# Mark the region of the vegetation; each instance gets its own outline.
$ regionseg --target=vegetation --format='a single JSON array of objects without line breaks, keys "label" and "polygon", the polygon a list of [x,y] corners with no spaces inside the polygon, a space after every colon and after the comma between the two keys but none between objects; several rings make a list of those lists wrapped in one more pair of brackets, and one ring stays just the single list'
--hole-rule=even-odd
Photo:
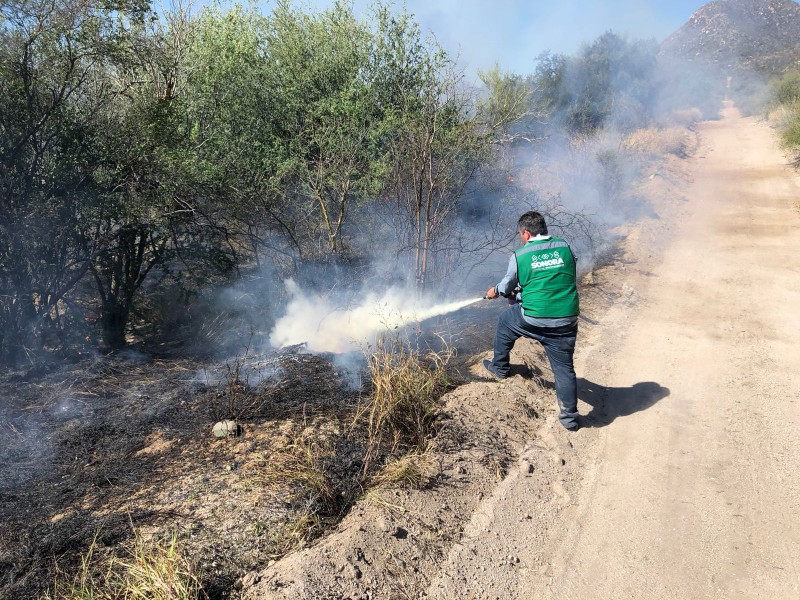
[{"label": "vegetation", "polygon": [[[543,56],[530,76],[504,73],[498,68],[482,74],[486,92],[475,94],[437,43],[424,35],[410,15],[377,4],[367,20],[358,19],[347,1],[313,14],[282,0],[267,15],[250,8],[208,8],[197,14],[157,10],[146,0],[81,1],[54,4],[40,0],[11,0],[0,7],[0,128],[0,212],[0,364],[28,364],[43,353],[123,348],[136,335],[153,340],[193,318],[189,308],[206,290],[247,280],[274,288],[280,277],[292,276],[302,284],[318,283],[331,273],[355,269],[355,281],[367,278],[376,251],[394,258],[389,270],[422,290],[444,280],[469,249],[488,247],[458,239],[461,219],[485,219],[493,209],[476,211],[470,198],[508,185],[489,167],[503,148],[545,137],[565,125],[572,135],[589,135],[605,126],[632,127],[647,119],[655,52],[654,44],[627,41],[609,32],[574,56]],[[168,320],[161,297],[170,297]]]},{"label": "vegetation", "polygon": [[407,342],[393,337],[367,352],[370,372],[369,391],[350,414],[338,415],[339,425],[329,423],[321,430],[305,422],[289,432],[284,446],[270,451],[263,464],[252,475],[252,480],[271,492],[282,493],[289,488],[295,513],[283,530],[277,532],[273,543],[280,555],[306,543],[324,530],[323,523],[337,522],[354,501],[373,488],[392,486],[421,487],[435,474],[435,464],[428,449],[436,433],[436,419],[441,409],[441,397],[451,386],[453,381],[450,365],[452,350],[427,351],[423,357],[408,347]]},{"label": "vegetation", "polygon": [[42,595],[41,600],[197,600],[207,597],[202,593],[201,584],[194,574],[193,566],[186,556],[175,534],[165,540],[147,541],[136,531],[133,546],[126,557],[104,557],[97,554],[94,543],[82,558],[81,566],[76,575],[70,576],[64,573],[55,582],[51,591]]},{"label": "vegetation", "polygon": [[[551,226],[591,237],[591,219],[552,200],[545,206],[503,170],[541,141],[554,138],[586,151],[594,185],[598,197],[609,205],[620,202],[626,174],[619,150],[588,142],[606,128],[622,132],[637,151],[682,153],[685,143],[678,132],[626,135],[652,120],[656,46],[606,33],[574,56],[543,55],[526,76],[493,68],[481,74],[483,89],[470,89],[450,57],[406,14],[376,3],[369,18],[360,20],[346,1],[314,14],[282,0],[266,15],[252,7],[206,8],[198,14],[156,8],[147,0],[9,0],[0,7],[0,347],[0,366],[27,366],[53,354],[65,358],[97,350],[116,352],[134,340],[165,345],[179,328],[195,328],[198,348],[224,343],[231,315],[203,315],[214,291],[243,285],[259,291],[259,309],[268,312],[282,301],[279,280],[290,276],[302,286],[377,278],[376,258],[387,275],[433,295],[469,256],[482,261],[495,244],[506,243],[518,213],[506,214],[494,197],[521,199],[548,214]],[[272,539],[278,555],[305,543],[337,519],[369,488],[396,485],[422,487],[437,471],[429,452],[442,395],[451,385],[448,351],[418,353],[395,340],[368,349],[370,392],[319,431],[297,423],[284,447],[274,449],[252,480],[266,488],[291,489],[288,504],[295,514]],[[147,544],[139,535],[124,557],[101,556],[93,544],[76,575],[57,578],[47,598],[201,598],[200,586],[176,539]],[[251,414],[259,401],[246,393],[242,359],[229,363],[223,417]]]},{"label": "vegetation", "polygon": [[773,88],[771,108],[778,109],[781,121],[781,137],[784,147],[795,154],[794,165],[800,167],[800,72],[790,71],[785,74],[783,78],[773,83]]}]

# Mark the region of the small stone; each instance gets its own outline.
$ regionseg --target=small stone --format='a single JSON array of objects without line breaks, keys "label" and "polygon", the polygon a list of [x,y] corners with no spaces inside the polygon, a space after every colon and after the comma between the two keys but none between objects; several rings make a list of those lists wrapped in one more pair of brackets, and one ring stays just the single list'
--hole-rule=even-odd
[{"label": "small stone", "polygon": [[256,572],[252,572],[245,575],[242,579],[242,586],[246,588],[255,585],[260,582],[261,576]]},{"label": "small stone", "polygon": [[387,519],[383,516],[379,516],[376,520],[376,525],[377,529],[388,534],[391,530],[391,526]]},{"label": "small stone", "polygon": [[241,429],[236,420],[225,420],[216,423],[213,427],[212,432],[215,437],[219,438],[223,438],[231,436],[237,436],[241,433]]}]

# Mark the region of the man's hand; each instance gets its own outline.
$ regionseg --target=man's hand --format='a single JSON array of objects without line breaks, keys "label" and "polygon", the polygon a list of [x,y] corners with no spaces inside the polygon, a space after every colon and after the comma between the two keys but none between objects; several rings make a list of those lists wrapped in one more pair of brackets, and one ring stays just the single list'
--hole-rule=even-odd
[{"label": "man's hand", "polygon": [[485,296],[486,299],[493,299],[498,297],[498,295],[495,287],[490,287]]}]

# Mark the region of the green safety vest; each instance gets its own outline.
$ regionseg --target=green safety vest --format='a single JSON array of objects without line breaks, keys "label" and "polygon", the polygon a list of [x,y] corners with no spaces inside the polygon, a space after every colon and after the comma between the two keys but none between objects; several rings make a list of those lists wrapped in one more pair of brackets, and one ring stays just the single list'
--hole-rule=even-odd
[{"label": "green safety vest", "polygon": [[533,240],[515,252],[518,278],[522,291],[522,305],[525,316],[541,318],[561,318],[579,315],[579,304],[575,260],[567,242],[559,238],[552,237],[544,240]]}]

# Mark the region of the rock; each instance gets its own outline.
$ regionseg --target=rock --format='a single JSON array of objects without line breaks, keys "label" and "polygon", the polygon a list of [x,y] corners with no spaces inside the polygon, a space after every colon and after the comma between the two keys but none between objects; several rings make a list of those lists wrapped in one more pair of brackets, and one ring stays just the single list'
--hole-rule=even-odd
[{"label": "rock", "polygon": [[256,572],[251,572],[244,576],[241,581],[243,587],[246,588],[251,587],[256,584],[260,582],[261,576]]},{"label": "rock", "polygon": [[212,432],[216,438],[223,438],[233,436],[237,436],[241,433],[241,429],[236,420],[225,420],[216,423],[213,427]]}]

